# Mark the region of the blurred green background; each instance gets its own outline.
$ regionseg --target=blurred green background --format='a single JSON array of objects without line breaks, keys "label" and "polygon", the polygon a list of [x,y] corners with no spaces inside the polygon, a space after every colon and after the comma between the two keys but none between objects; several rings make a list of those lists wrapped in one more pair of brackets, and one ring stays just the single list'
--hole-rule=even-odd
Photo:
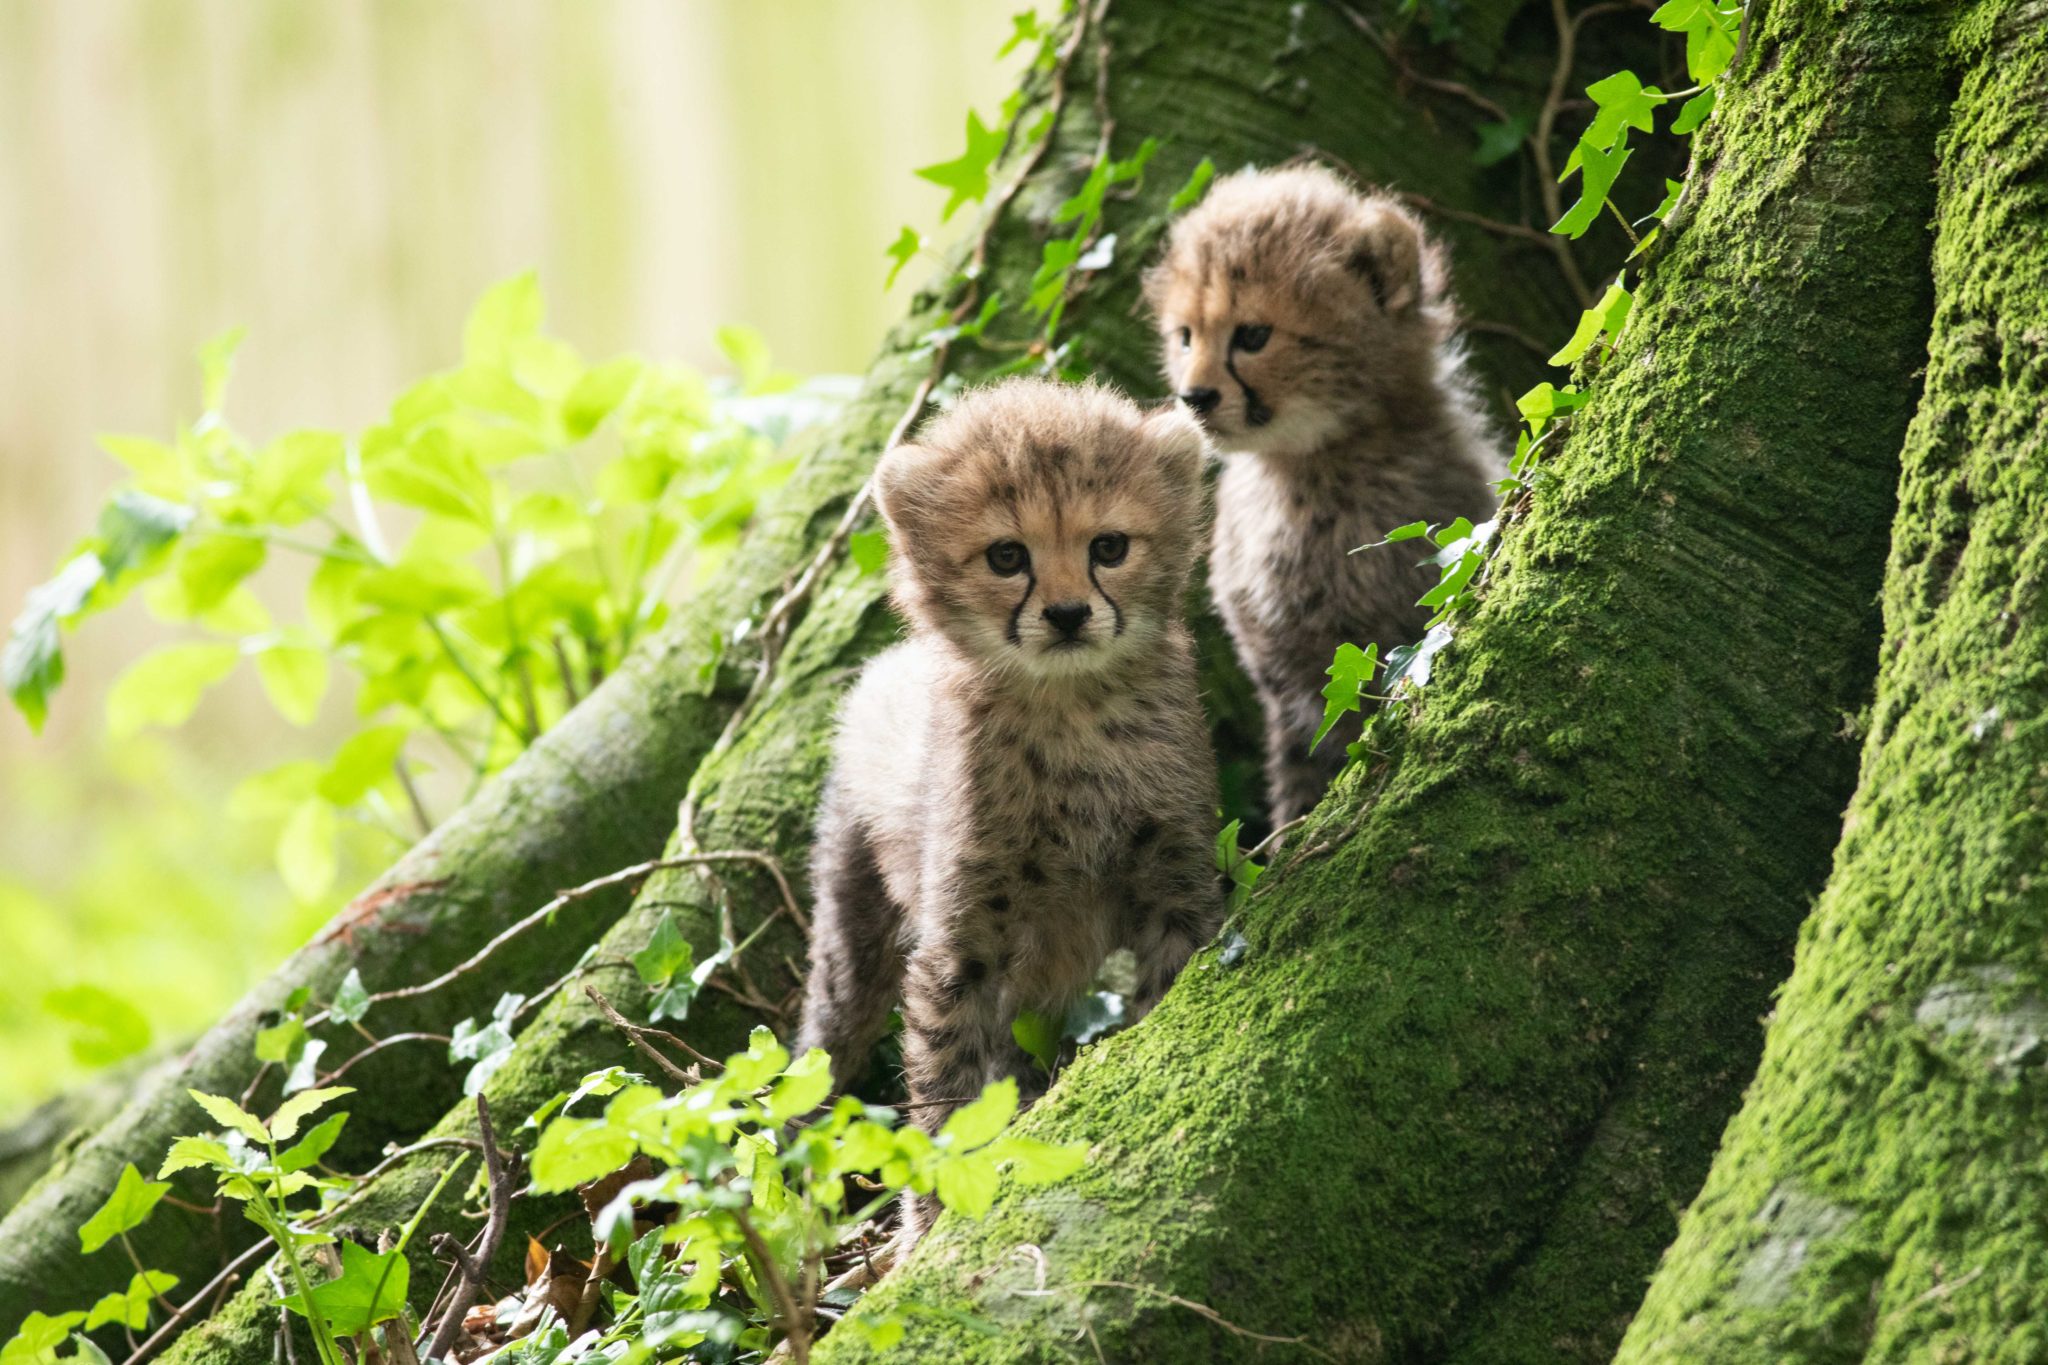
[{"label": "blurred green background", "polygon": [[[1021,59],[997,62],[1012,0],[0,0],[0,610],[9,616],[77,541],[122,470],[92,443],[102,431],[162,435],[198,414],[196,348],[229,326],[247,327],[229,405],[237,428],[260,440],[302,425],[360,429],[409,381],[458,359],[464,315],[489,282],[537,266],[550,303],[549,329],[591,356],[629,351],[721,371],[712,330],[727,321],[759,328],[780,365],[805,374],[860,370],[900,301],[883,292],[884,248],[903,224],[932,229],[945,194],[910,169],[957,154],[967,108],[991,118]],[[350,698],[338,690],[304,731],[279,720],[244,672],[210,696],[185,728],[112,743],[103,736],[106,689],[121,667],[168,634],[131,602],[86,626],[67,650],[69,674],[42,736],[0,709],[0,1123],[110,1057],[190,1037],[389,860],[391,842],[367,830],[349,844],[335,893],[315,904],[294,901],[271,862],[275,831],[229,817],[227,792],[255,768],[325,752],[346,728]]]}]

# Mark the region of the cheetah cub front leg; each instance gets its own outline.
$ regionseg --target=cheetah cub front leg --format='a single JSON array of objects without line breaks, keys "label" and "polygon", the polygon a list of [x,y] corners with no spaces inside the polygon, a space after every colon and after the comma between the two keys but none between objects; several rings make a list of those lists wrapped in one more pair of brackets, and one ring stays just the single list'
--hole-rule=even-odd
[{"label": "cheetah cub front leg", "polygon": [[[876,497],[892,533],[892,592],[909,637],[870,663],[845,703],[812,866],[818,904],[800,1044],[827,1048],[840,1086],[853,1080],[900,990],[913,1121],[930,1133],[992,1081],[1027,1072],[1011,1027],[1022,1009],[1062,1012],[1092,981],[1109,951],[1128,946],[1139,960],[1139,1013],[1150,1009],[1222,918],[1221,893],[1209,864],[1218,787],[1180,603],[1205,529],[1201,477],[1204,441],[1193,420],[1173,408],[1147,413],[1108,389],[1015,381],[969,394],[911,444],[889,451],[876,471]],[[921,1234],[938,1210],[929,1197],[906,1204],[903,1246]]]}]

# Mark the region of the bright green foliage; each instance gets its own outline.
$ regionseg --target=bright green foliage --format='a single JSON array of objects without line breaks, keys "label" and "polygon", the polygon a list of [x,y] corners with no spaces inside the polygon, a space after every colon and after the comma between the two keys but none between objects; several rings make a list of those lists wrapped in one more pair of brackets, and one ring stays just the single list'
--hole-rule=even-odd
[{"label": "bright green foliage", "polygon": [[[899,1124],[895,1111],[845,1097],[793,1130],[787,1126],[814,1113],[831,1091],[830,1061],[817,1049],[794,1061],[765,1028],[711,1077],[670,1096],[640,1082],[618,1087],[616,1073],[598,1073],[553,1106],[565,1110],[601,1087],[610,1096],[600,1116],[585,1118],[562,1113],[546,1122],[530,1162],[536,1190],[567,1191],[610,1174],[641,1154],[656,1162],[660,1174],[626,1185],[594,1218],[595,1233],[634,1267],[638,1297],[618,1295],[602,1343],[631,1342],[688,1359],[716,1359],[724,1346],[770,1350],[786,1327],[772,1285],[815,1285],[818,1260],[885,1204],[902,1192],[935,1193],[944,1205],[976,1218],[992,1205],[1004,1167],[1019,1182],[1041,1184],[1062,1179],[1079,1168],[1085,1150],[1004,1134],[1019,1105],[1015,1081],[999,1081],[948,1119],[936,1137]],[[677,1211],[667,1225],[633,1242],[634,1212],[645,1205],[671,1205]],[[863,1335],[884,1330],[883,1320],[858,1309],[847,1324]],[[872,1197],[859,1209],[847,1205],[848,1180],[858,1175]],[[701,1357],[689,1349],[707,1341],[713,1351]],[[545,1352],[545,1342],[520,1349]]]},{"label": "bright green foliage", "polygon": [[[426,830],[420,787],[435,768],[483,776],[502,767],[620,662],[633,641],[664,622],[675,585],[700,576],[728,550],[761,493],[788,472],[776,448],[797,417],[812,421],[828,396],[775,369],[757,333],[722,327],[717,339],[740,378],[718,386],[689,371],[624,357],[592,365],[543,331],[539,283],[528,273],[496,285],[477,304],[465,328],[463,364],[408,388],[383,421],[356,435],[300,430],[259,446],[235,434],[222,409],[233,338],[210,345],[204,358],[207,407],[171,443],[111,436],[103,444],[135,477],[110,497],[95,528],[53,580],[34,591],[14,626],[0,672],[18,707],[38,725],[62,676],[62,631],[140,589],[153,615],[196,632],[133,663],[108,696],[108,729],[117,738],[186,722],[208,690],[249,659],[270,703],[292,724],[312,724],[341,680],[365,724],[327,764],[298,759],[252,778],[235,798],[236,814],[276,822],[278,870],[300,901],[320,900],[334,883],[343,821],[369,821],[405,844]],[[249,585],[273,556],[311,560],[299,621],[275,619]]]},{"label": "bright green foliage", "polygon": [[145,1271],[136,1273],[126,1289],[103,1296],[89,1311],[83,1324],[84,1330],[89,1332],[103,1325],[119,1325],[131,1331],[141,1330],[147,1325],[152,1307],[159,1296],[165,1295],[179,1284],[178,1277],[164,1272]]},{"label": "bright green foliage", "polygon": [[372,1326],[400,1316],[405,1311],[410,1269],[404,1253],[396,1249],[379,1255],[348,1239],[338,1243],[342,1272],[335,1277],[312,1285],[307,1291],[286,1296],[279,1302],[302,1317],[323,1319],[336,1337],[352,1336]]},{"label": "bright green foliage", "polygon": [[1570,340],[1548,359],[1551,365],[1575,365],[1597,342],[1611,348],[1618,338],[1634,299],[1618,279],[1594,306],[1584,311]]},{"label": "bright green foliage", "polygon": [[115,1188],[105,1203],[79,1230],[81,1249],[89,1254],[97,1251],[109,1242],[143,1223],[170,1188],[169,1184],[146,1181],[133,1164],[124,1167]]},{"label": "bright green foliage", "polygon": [[[1844,80],[1843,68],[1919,69],[1931,119],[1944,119],[1937,155],[1909,158],[1939,188],[1933,253],[1934,322],[1918,410],[1907,438],[1884,602],[1883,664],[1867,721],[1859,788],[1846,816],[1831,880],[1802,931],[1792,976],[1776,999],[1761,1067],[1621,1349],[1625,1362],[2037,1361],[2048,1357],[2048,1226],[2042,1219],[2048,1152],[2048,903],[2041,883],[2048,852],[2048,622],[2040,592],[2048,562],[2048,173],[2048,126],[2041,117],[2048,39],[2035,6],[1993,2],[1959,9],[1949,43],[1932,36],[1897,54],[1848,36],[1836,67],[1814,66],[1812,80]],[[1871,119],[1920,93],[1893,86]],[[1854,211],[1909,213],[1874,194]]]},{"label": "bright green foliage", "polygon": [[920,177],[949,190],[949,196],[941,213],[941,221],[948,220],[963,204],[980,202],[989,192],[991,171],[1004,143],[1005,136],[1001,126],[991,130],[973,110],[966,115],[966,149],[961,156],[950,161],[919,168],[915,173]]},{"label": "bright green foliage", "polygon": [[1370,683],[1377,669],[1377,643],[1368,644],[1363,650],[1347,642],[1339,645],[1328,673],[1331,681],[1322,689],[1326,704],[1323,718],[1310,747],[1318,747],[1329,732],[1345,715],[1358,713],[1365,687]]}]

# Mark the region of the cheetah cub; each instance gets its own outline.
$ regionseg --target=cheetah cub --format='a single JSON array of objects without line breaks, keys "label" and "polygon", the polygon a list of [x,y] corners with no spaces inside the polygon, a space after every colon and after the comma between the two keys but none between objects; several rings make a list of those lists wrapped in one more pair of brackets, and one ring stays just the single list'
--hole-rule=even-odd
[{"label": "cheetah cub", "polygon": [[1434,579],[1400,548],[1348,554],[1411,520],[1486,519],[1494,510],[1499,461],[1463,372],[1442,254],[1403,207],[1387,197],[1360,194],[1326,171],[1307,167],[1233,174],[1173,227],[1163,259],[1147,273],[1144,289],[1163,338],[1165,375],[1180,400],[1208,429],[1223,457],[1210,574],[1219,610],[1260,697],[1265,717],[1270,817],[1277,827],[1312,807],[1343,763],[1345,745],[1358,734],[1356,717],[1310,752],[1324,710],[1320,690],[1337,644],[1377,642],[1382,652],[1418,639],[1429,613],[1415,604]]},{"label": "cheetah cub", "polygon": [[[871,661],[843,705],[835,758],[817,817],[812,873],[816,904],[799,1047],[824,1047],[841,1086],[852,1080],[901,999],[905,1064],[916,1123],[931,1132],[987,1083],[1025,1070],[1010,1028],[1021,1009],[1062,1012],[1117,947],[1133,949],[1140,979],[1134,1014],[1148,1010],[1220,923],[1223,905],[1211,862],[1218,788],[1181,602],[1204,529],[1203,434],[1186,414],[1170,407],[1148,413],[1108,389],[1019,380],[969,393],[918,438],[885,454],[874,476],[877,500],[892,533],[892,590],[909,638]],[[906,1207],[905,1245],[927,1226],[936,1206]]]}]

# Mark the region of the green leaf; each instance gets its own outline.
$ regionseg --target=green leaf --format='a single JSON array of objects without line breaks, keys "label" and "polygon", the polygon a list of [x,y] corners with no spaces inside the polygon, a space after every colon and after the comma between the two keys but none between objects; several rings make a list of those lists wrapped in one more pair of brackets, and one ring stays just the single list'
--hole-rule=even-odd
[{"label": "green leaf", "polygon": [[128,1000],[93,984],[79,984],[50,991],[43,996],[43,1009],[69,1023],[69,1051],[78,1062],[91,1067],[106,1066],[148,1049],[153,1035],[147,1016]]},{"label": "green leaf", "polygon": [[263,564],[266,556],[266,545],[253,537],[222,534],[209,534],[184,541],[174,569],[176,579],[183,592],[185,613],[196,616],[220,605],[239,584]]},{"label": "green leaf", "polygon": [[87,1314],[81,1310],[51,1316],[38,1310],[31,1310],[13,1337],[0,1347],[0,1365],[51,1365],[55,1360],[54,1349],[63,1343],[73,1327],[83,1322]]},{"label": "green leaf", "polygon": [[146,488],[167,492],[181,490],[184,482],[181,463],[177,452],[160,442],[149,438],[118,434],[100,434],[95,439],[103,450],[130,470]]},{"label": "green leaf", "polygon": [[1654,113],[1663,100],[1655,87],[1644,88],[1633,72],[1624,70],[1586,87],[1586,94],[1595,101],[1598,111],[1581,140],[1603,151],[1611,148],[1617,140],[1625,137],[1624,129],[1633,128],[1645,133],[1654,133]]},{"label": "green leaf", "polygon": [[49,697],[62,682],[64,671],[60,625],[80,613],[103,578],[103,566],[96,555],[88,553],[74,557],[51,579],[30,591],[19,615],[14,620],[4,650],[0,650],[0,681],[32,730],[39,732],[47,715]]},{"label": "green leaf", "polygon": [[258,652],[255,660],[259,680],[272,703],[283,717],[295,725],[308,726],[316,717],[328,685],[327,657],[322,651],[305,645],[280,643]]},{"label": "green leaf", "polygon": [[632,390],[645,367],[643,362],[633,357],[622,357],[588,369],[573,385],[561,402],[561,420],[564,430],[572,440],[582,440],[593,431],[613,412]]},{"label": "green leaf", "polygon": [[168,646],[142,658],[124,672],[108,692],[107,723],[112,737],[123,740],[151,727],[173,728],[184,723],[193,713],[206,689],[231,673],[240,655],[232,645],[207,643],[188,643]]},{"label": "green leaf", "polygon": [[217,414],[223,409],[226,386],[231,375],[234,358],[246,334],[245,328],[235,327],[221,333],[207,342],[199,352],[203,384],[204,408],[208,414]]},{"label": "green leaf", "polygon": [[941,213],[941,222],[947,221],[960,206],[969,202],[979,202],[986,197],[990,187],[990,172],[1005,140],[1002,131],[989,129],[971,109],[966,116],[966,151],[958,158],[917,169],[916,175],[949,191],[949,197]]},{"label": "green leaf", "polygon": [[1609,150],[1597,148],[1581,140],[1576,156],[1581,174],[1581,197],[1549,231],[1576,239],[1584,234],[1596,219],[1614,183],[1633,152],[1622,143]]},{"label": "green leaf", "polygon": [[1689,135],[1705,122],[1715,108],[1719,87],[1710,87],[1685,102],[1671,128],[1671,132],[1680,135]]},{"label": "green leaf", "polygon": [[969,1152],[941,1161],[936,1170],[936,1193],[944,1207],[973,1218],[982,1217],[992,1207],[999,1184],[996,1166],[991,1158],[981,1152]]},{"label": "green leaf", "polygon": [[672,914],[665,910],[645,946],[631,959],[644,985],[654,991],[665,989],[678,972],[687,971],[694,961],[694,950],[682,934]]},{"label": "green leaf", "polygon": [[1573,335],[1566,345],[1548,359],[1551,365],[1573,365],[1605,334],[1617,338],[1632,305],[1632,295],[1618,282],[1611,285],[1597,304],[1583,312]]},{"label": "green leaf", "polygon": [[1359,711],[1364,689],[1371,681],[1377,665],[1377,643],[1371,644],[1362,650],[1346,641],[1338,646],[1332,663],[1326,671],[1331,681],[1321,690],[1326,703],[1323,719],[1311,744],[1311,750],[1318,746],[1343,716]]},{"label": "green leaf", "polygon": [[1013,1022],[1011,1028],[1013,1038],[1022,1049],[1048,1071],[1055,1065],[1061,1042],[1061,1029],[1058,1021],[1048,1014],[1032,1010],[1020,1010]]},{"label": "green leaf", "polygon": [[1024,1183],[1041,1184],[1064,1179],[1086,1164],[1088,1149],[1085,1143],[1056,1144],[1025,1136],[1007,1135],[986,1149],[994,1159],[1010,1163],[1010,1173]]},{"label": "green leaf", "polygon": [[283,1142],[295,1137],[303,1120],[331,1101],[345,1095],[355,1093],[354,1087],[340,1086],[308,1090],[296,1095],[284,1102],[272,1116],[267,1126],[270,1137],[276,1141]]},{"label": "green leaf", "polygon": [[241,1133],[259,1146],[268,1145],[269,1134],[260,1121],[231,1100],[191,1089],[186,1092],[215,1122],[223,1128]]},{"label": "green leaf", "polygon": [[226,1145],[217,1139],[197,1136],[175,1138],[156,1174],[159,1180],[186,1169],[209,1169],[225,1171],[234,1168],[234,1159]]},{"label": "green leaf", "polygon": [[363,983],[358,968],[351,967],[337,988],[333,999],[328,1005],[328,1013],[336,1023],[350,1024],[360,1021],[366,1014],[370,1006],[370,997]]},{"label": "green leaf", "polygon": [[393,778],[399,755],[410,734],[408,727],[398,724],[369,727],[352,736],[340,746],[317,782],[317,793],[337,806],[348,806],[360,800],[376,787]]},{"label": "green leaf", "polygon": [[338,870],[335,840],[338,833],[338,820],[334,807],[321,797],[308,797],[296,807],[281,830],[275,849],[276,866],[288,889],[301,902],[317,902],[331,889]]},{"label": "green leaf", "polygon": [[131,1330],[140,1330],[147,1325],[150,1310],[157,1295],[166,1294],[180,1283],[178,1276],[162,1271],[142,1271],[132,1276],[126,1291],[105,1294],[92,1308],[83,1324],[84,1330],[90,1331],[104,1325],[118,1325]]},{"label": "green leaf", "polygon": [[1044,37],[1047,31],[1035,9],[1027,9],[1011,15],[1012,31],[996,54],[999,61],[1024,43],[1035,41]]},{"label": "green leaf", "polygon": [[438,426],[428,429],[404,448],[389,453],[366,471],[366,484],[375,495],[484,528],[492,524],[492,486],[477,457],[457,442],[447,429]]},{"label": "green leaf", "polygon": [[889,547],[886,532],[879,530],[853,532],[849,539],[849,554],[861,573],[871,575],[881,571],[886,565]]},{"label": "green leaf", "polygon": [[[311,1308],[316,1309],[336,1336],[351,1336],[377,1324],[397,1317],[406,1310],[410,1268],[402,1251],[375,1253],[356,1242],[345,1239],[339,1242],[342,1264],[340,1276],[310,1288]],[[294,1294],[278,1301],[303,1317],[310,1317],[309,1308],[302,1295]]]},{"label": "green leaf", "polygon": [[1398,527],[1386,533],[1384,540],[1390,544],[1427,535],[1429,527],[1427,522],[1418,520]]},{"label": "green leaf", "polygon": [[176,539],[192,521],[195,514],[191,508],[130,489],[118,490],[100,512],[96,528],[99,554],[106,579],[111,582],[151,559],[161,549]]},{"label": "green leaf", "polygon": [[769,1119],[778,1124],[787,1122],[810,1111],[824,1101],[832,1089],[830,1058],[821,1049],[813,1048],[793,1062],[771,1089],[765,1103]]},{"label": "green leaf", "polygon": [[306,1136],[293,1146],[279,1154],[278,1162],[280,1169],[287,1173],[304,1170],[319,1162],[338,1139],[349,1117],[348,1113],[342,1112],[330,1116],[307,1132]]},{"label": "green leaf", "polygon": [[1015,1115],[1018,1107],[1018,1088],[1015,1079],[1007,1077],[987,1085],[979,1097],[955,1111],[941,1127],[939,1138],[956,1150],[971,1150],[995,1138]]},{"label": "green leaf", "polygon": [[638,1146],[629,1133],[612,1127],[606,1119],[582,1119],[563,1117],[551,1121],[536,1144],[531,1163],[533,1189],[540,1193],[565,1192],[618,1170],[633,1158]]},{"label": "green leaf", "polygon": [[167,1183],[147,1181],[132,1162],[123,1166],[115,1187],[101,1207],[78,1228],[82,1253],[91,1254],[119,1236],[139,1226],[148,1219],[157,1204],[172,1187]]},{"label": "green leaf", "polygon": [[906,225],[900,231],[897,237],[885,250],[885,255],[892,263],[885,279],[885,290],[892,288],[898,276],[923,247],[923,239],[914,229]]},{"label": "green leaf", "polygon": [[1519,152],[1533,129],[1535,119],[1527,114],[1514,116],[1507,120],[1480,124],[1477,130],[1479,137],[1478,145],[1472,156],[1473,163],[1481,167],[1490,167],[1508,159]]},{"label": "green leaf", "polygon": [[1666,192],[1665,197],[1645,219],[1666,220],[1675,209],[1685,189],[1685,183],[1667,178],[1665,182]]},{"label": "green leaf", "polygon": [[469,365],[504,365],[510,362],[519,343],[538,335],[544,316],[544,303],[536,272],[529,270],[494,284],[480,298],[467,319],[464,336],[464,360]]},{"label": "green leaf", "polygon": [[1188,180],[1168,202],[1168,215],[1177,214],[1194,205],[1201,200],[1214,176],[1216,168],[1212,159],[1205,156],[1195,167]]}]

